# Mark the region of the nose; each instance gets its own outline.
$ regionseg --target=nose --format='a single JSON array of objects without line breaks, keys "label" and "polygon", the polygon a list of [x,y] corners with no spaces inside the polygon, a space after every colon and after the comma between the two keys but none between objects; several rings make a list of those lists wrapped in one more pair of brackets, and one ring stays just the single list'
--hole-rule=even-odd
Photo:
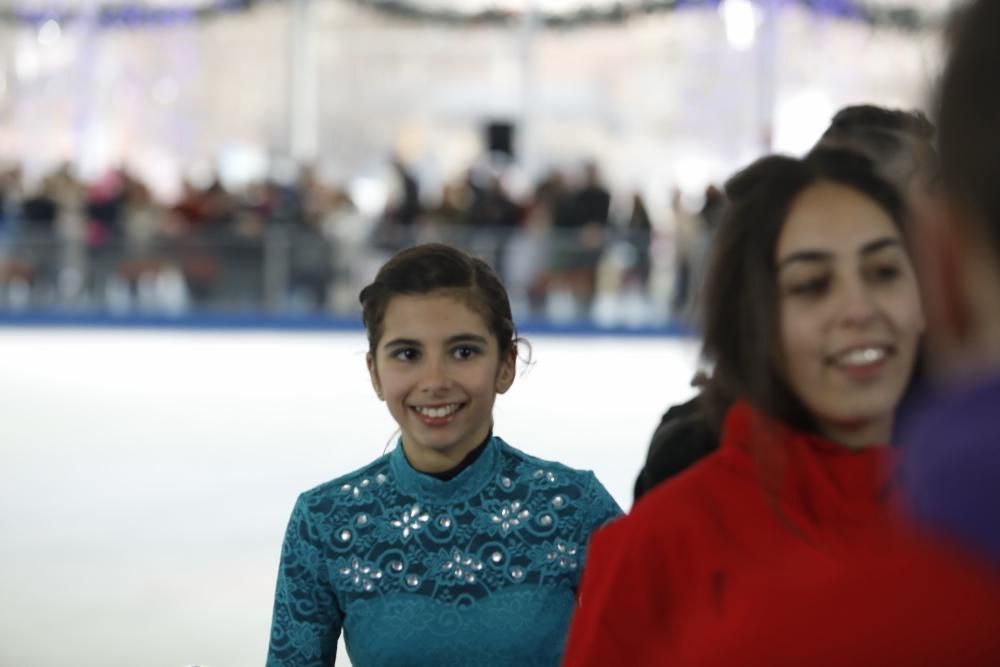
[{"label": "nose", "polygon": [[878,317],[878,306],[875,296],[864,282],[857,280],[845,285],[841,297],[839,320],[843,326],[853,328],[863,328],[871,324]]},{"label": "nose", "polygon": [[447,390],[451,384],[451,379],[448,370],[447,359],[443,356],[430,358],[430,355],[426,360],[420,380],[420,390],[429,393],[441,392]]}]

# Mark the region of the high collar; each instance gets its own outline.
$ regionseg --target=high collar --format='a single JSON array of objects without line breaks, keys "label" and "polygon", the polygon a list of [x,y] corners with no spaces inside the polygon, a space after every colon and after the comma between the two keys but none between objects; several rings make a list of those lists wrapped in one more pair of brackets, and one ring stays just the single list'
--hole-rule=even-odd
[{"label": "high collar", "polygon": [[398,487],[402,492],[430,502],[459,502],[476,495],[499,471],[503,441],[494,435],[489,440],[484,451],[474,462],[451,479],[441,480],[414,469],[406,457],[401,438],[390,455],[390,468],[398,483]]},{"label": "high collar", "polygon": [[885,505],[892,495],[897,459],[895,450],[886,446],[874,446],[857,450],[848,448],[815,434],[798,431],[752,407],[748,402],[739,401],[731,407],[725,419],[720,454],[723,460],[742,469],[751,471],[766,493],[791,517],[799,517],[808,524],[844,520],[852,523],[868,520],[876,507]]}]

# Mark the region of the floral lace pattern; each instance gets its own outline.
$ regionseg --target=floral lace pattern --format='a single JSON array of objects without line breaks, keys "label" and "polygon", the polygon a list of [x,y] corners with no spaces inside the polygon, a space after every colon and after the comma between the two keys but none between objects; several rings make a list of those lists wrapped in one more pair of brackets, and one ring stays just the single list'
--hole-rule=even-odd
[{"label": "floral lace pattern", "polygon": [[354,667],[373,665],[557,665],[580,579],[587,540],[594,529],[622,512],[594,475],[530,457],[494,437],[480,458],[452,480],[443,481],[415,472],[408,464],[400,447],[359,471],[302,494],[293,511],[282,549],[268,661],[269,667],[331,665],[338,637],[342,629]]}]

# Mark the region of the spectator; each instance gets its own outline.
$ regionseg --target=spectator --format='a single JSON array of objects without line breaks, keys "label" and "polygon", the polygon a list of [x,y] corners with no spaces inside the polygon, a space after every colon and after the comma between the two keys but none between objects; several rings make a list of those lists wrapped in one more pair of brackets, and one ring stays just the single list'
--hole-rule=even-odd
[{"label": "spectator", "polygon": [[802,160],[778,156],[761,159],[728,181],[725,193],[731,202],[718,233],[716,251],[707,275],[703,356],[713,368],[704,388],[707,416],[722,434],[721,448],[671,482],[658,487],[634,507],[630,515],[596,534],[567,648],[565,665],[609,665],[696,664],[713,637],[744,621],[732,611],[766,609],[770,598],[759,594],[757,582],[769,581],[787,562],[822,571],[828,563],[891,526],[891,448],[887,447],[900,399],[909,383],[924,324],[916,278],[906,250],[902,201],[895,189],[877,176],[870,161],[846,150],[818,149]]},{"label": "spectator", "polygon": [[597,264],[603,252],[609,218],[611,195],[603,183],[597,165],[589,161],[584,167],[582,183],[579,188],[560,198],[555,204],[553,219],[553,235],[550,284],[555,289],[572,295],[577,313],[589,310],[594,295]]},{"label": "spectator", "polygon": [[[929,191],[929,185],[937,171],[937,157],[931,142],[935,129],[921,112],[893,110],[869,105],[847,106],[836,114],[817,145],[839,147],[862,152],[874,161],[881,175],[905,195],[911,210],[919,206]],[[652,438],[646,461],[636,480],[634,492],[636,501],[654,486],[691,466],[717,447],[717,438],[713,433],[696,397],[685,404],[673,407],[664,414]],[[716,224],[724,203],[722,194],[712,195],[711,188],[706,193],[706,204],[702,210],[702,216],[709,228]],[[915,385],[911,385],[910,394],[916,393]],[[714,204],[708,204],[709,197],[713,197]],[[918,360],[917,376],[921,372]]]}]

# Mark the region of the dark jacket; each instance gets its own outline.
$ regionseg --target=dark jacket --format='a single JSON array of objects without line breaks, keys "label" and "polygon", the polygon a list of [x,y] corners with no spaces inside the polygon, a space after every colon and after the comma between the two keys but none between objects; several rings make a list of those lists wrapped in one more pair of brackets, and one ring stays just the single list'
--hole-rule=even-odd
[{"label": "dark jacket", "polygon": [[699,401],[699,395],[685,403],[673,406],[662,416],[661,421],[653,435],[645,463],[636,480],[634,488],[634,497],[635,501],[661,482],[678,474],[717,449],[719,445],[718,438],[705,414]]}]

